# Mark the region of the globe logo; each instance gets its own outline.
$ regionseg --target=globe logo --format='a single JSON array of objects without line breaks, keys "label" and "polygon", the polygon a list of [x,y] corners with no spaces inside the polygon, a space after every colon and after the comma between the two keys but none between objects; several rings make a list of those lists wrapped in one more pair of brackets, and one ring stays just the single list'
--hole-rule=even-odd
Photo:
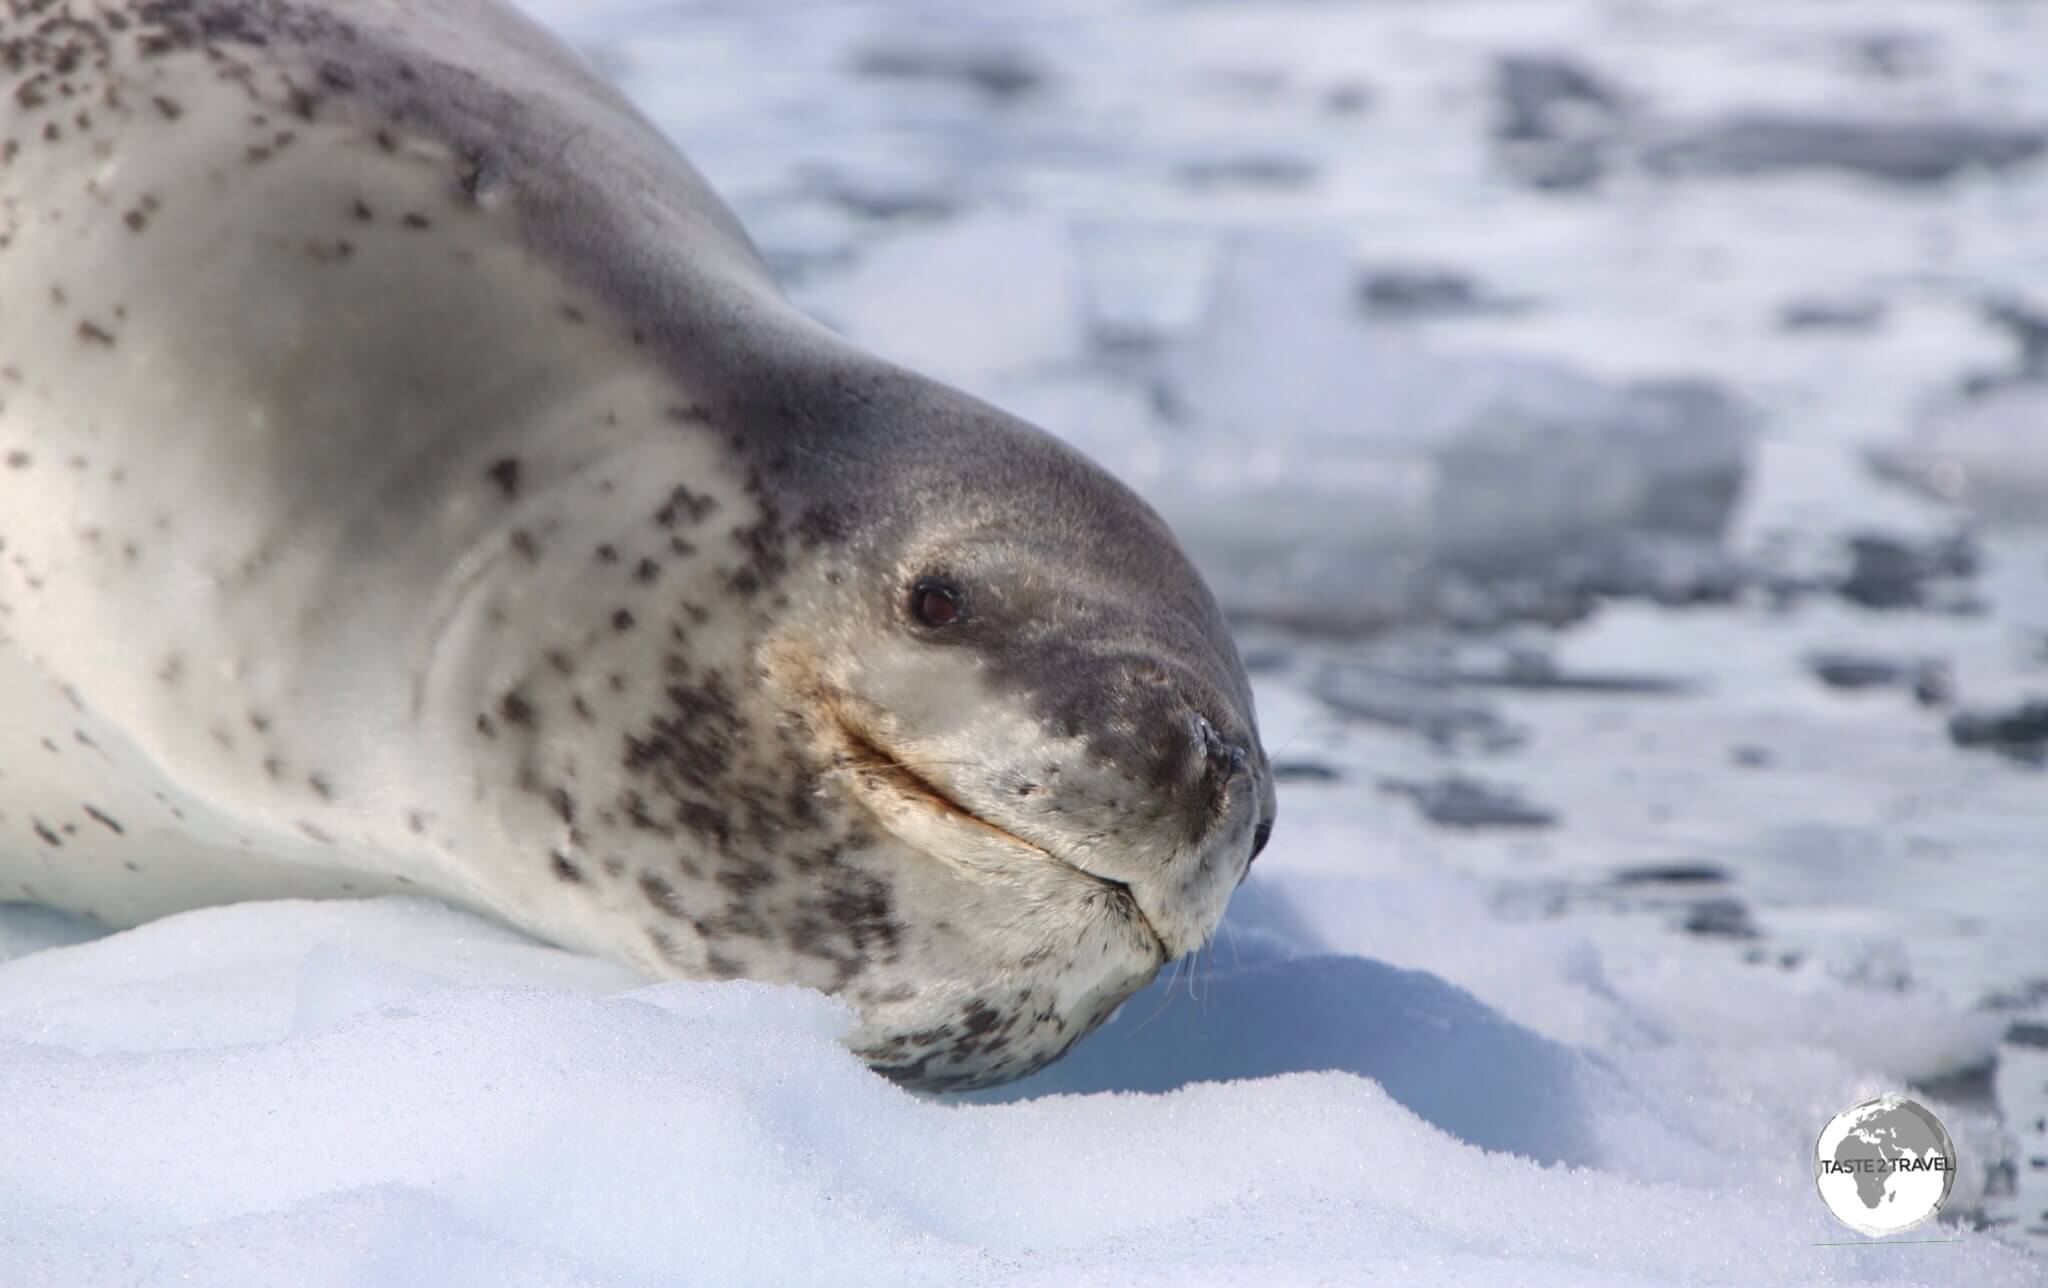
[{"label": "globe logo", "polygon": [[1836,1218],[1861,1234],[1884,1236],[1912,1230],[1936,1216],[1950,1195],[1958,1166],[1954,1144],[1943,1124],[1924,1106],[1902,1095],[1888,1095],[1860,1102],[1836,1115],[1821,1132],[1816,1148],[1815,1175],[1821,1198]]}]

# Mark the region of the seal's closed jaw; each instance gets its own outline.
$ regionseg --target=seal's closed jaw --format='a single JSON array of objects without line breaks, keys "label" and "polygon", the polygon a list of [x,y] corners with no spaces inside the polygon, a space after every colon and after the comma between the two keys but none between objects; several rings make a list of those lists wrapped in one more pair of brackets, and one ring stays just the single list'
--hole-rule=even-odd
[{"label": "seal's closed jaw", "polygon": [[[878,745],[872,737],[840,717],[834,720],[844,744],[837,767],[854,776],[856,793],[877,821],[898,838],[941,861],[986,871],[989,858],[1015,858],[1028,862],[1065,863],[1058,855],[986,818],[958,800],[931,777],[934,766],[906,760]],[[1162,961],[1171,956],[1156,928],[1126,884],[1068,863],[1068,868],[1112,897],[1142,929]]]},{"label": "seal's closed jaw", "polygon": [[1110,744],[1131,754],[1107,756],[1089,731],[1049,726],[1028,696],[991,683],[991,668],[980,650],[929,647],[917,637],[871,643],[828,689],[838,740],[834,768],[860,802],[892,835],[977,880],[1009,882],[1022,864],[1058,864],[1076,878],[1076,894],[1108,892],[1148,933],[1162,959],[1189,953],[1206,941],[1249,863],[1255,829],[1268,815],[1265,760],[1252,739],[1223,732],[1246,724],[1231,711],[1205,715],[1188,704],[1170,666],[1113,652],[1084,659],[1104,706],[1097,719],[1132,726]]}]

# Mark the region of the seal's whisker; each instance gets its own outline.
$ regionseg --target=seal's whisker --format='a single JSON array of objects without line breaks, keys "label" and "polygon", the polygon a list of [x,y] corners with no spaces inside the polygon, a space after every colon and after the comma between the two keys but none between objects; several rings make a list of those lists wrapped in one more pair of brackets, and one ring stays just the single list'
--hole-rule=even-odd
[{"label": "seal's whisker", "polygon": [[1175,958],[1158,1006],[1142,1021],[1132,1029],[1133,1033],[1139,1032],[1166,1010],[1176,995],[1176,987],[1180,971],[1185,958]]},{"label": "seal's whisker", "polygon": [[1269,760],[1276,759],[1286,751],[1289,746],[1307,729],[1305,725],[1287,736],[1284,740],[1268,754]]}]

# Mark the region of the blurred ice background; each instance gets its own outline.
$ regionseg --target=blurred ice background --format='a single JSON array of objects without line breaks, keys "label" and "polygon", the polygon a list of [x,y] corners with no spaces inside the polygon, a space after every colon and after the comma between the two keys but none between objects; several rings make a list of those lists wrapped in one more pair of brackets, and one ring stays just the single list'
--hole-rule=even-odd
[{"label": "blurred ice background", "polygon": [[[0,1248],[29,1281],[260,1277],[285,1264],[312,1282],[798,1281],[1235,1282],[2040,1282],[2048,1206],[2048,5],[2020,0],[1294,0],[784,1],[534,0],[528,6],[616,79],[732,202],[798,305],[884,355],[963,386],[1070,439],[1146,494],[1178,529],[1238,623],[1282,787],[1279,829],[1209,956],[1142,995],[1067,1061],[1021,1087],[966,1103],[905,1097],[837,1053],[829,1005],[764,988],[634,983],[422,904],[204,912],[110,939],[27,909],[0,918],[1,1136]],[[1965,1150],[1965,1173],[1933,1247],[1836,1249],[1806,1158],[1826,1116],[1861,1095],[1908,1087],[1936,1106]]]}]

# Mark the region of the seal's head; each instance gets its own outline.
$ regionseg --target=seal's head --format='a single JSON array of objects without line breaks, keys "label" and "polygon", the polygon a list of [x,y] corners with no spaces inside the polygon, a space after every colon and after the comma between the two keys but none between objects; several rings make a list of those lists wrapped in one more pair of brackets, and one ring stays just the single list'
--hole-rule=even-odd
[{"label": "seal's head", "polygon": [[[961,924],[971,948],[968,971],[1071,999],[1014,1066],[970,1049],[913,1062],[919,1044],[879,1054],[915,1084],[961,1085],[1013,1076],[1056,1056],[1166,962],[1204,944],[1274,824],[1274,794],[1244,671],[1220,610],[1163,521],[1127,488],[1052,437],[950,390],[899,373],[877,388],[835,391],[836,431],[779,458],[785,490],[812,497],[836,548],[790,590],[793,604],[769,647],[786,692],[816,718],[829,759],[824,780],[853,796],[900,858],[897,900],[918,899],[920,924]],[[987,1003],[988,988],[964,983],[963,994]]]}]

